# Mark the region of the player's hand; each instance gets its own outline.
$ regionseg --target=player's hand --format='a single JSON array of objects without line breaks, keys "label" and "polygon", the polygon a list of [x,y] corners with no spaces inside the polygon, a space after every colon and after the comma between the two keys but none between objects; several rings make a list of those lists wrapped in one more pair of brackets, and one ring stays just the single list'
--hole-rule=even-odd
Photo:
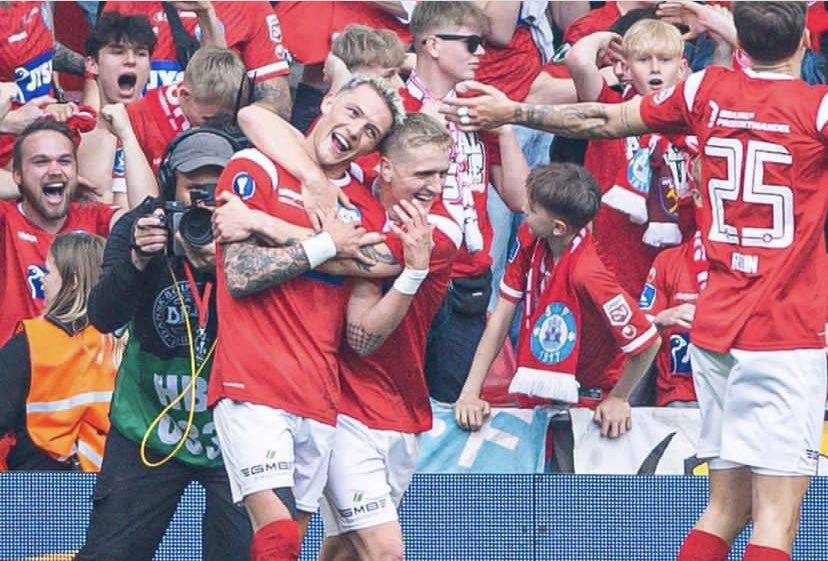
[{"label": "player's hand", "polygon": [[50,96],[42,96],[29,101],[17,109],[8,111],[5,118],[0,123],[0,132],[10,134],[19,135],[26,127],[39,118],[45,115],[44,107],[49,104],[55,104],[55,99]]},{"label": "player's hand", "polygon": [[339,216],[338,211],[330,211],[323,216],[322,230],[330,234],[337,249],[336,257],[353,259],[370,267],[376,264],[375,260],[364,254],[360,249],[364,246],[368,246],[383,242],[385,238],[379,233],[366,231],[359,222],[344,222]]},{"label": "player's hand", "polygon": [[72,102],[67,103],[54,103],[46,106],[43,110],[45,114],[49,116],[54,120],[58,122],[66,122],[71,117],[78,112],[78,105]]},{"label": "player's hand", "polygon": [[0,85],[0,121],[3,120],[10,109],[12,104],[17,97],[19,89],[17,85],[13,82],[2,82]]},{"label": "player's hand", "polygon": [[455,419],[460,428],[471,431],[476,431],[480,429],[484,421],[489,415],[491,411],[490,404],[477,396],[461,394],[454,406],[455,410]]},{"label": "player's hand", "polygon": [[304,208],[311,221],[314,231],[319,233],[323,228],[322,224],[324,219],[331,211],[335,211],[338,202],[347,208],[353,208],[347,196],[339,189],[330,182],[320,169],[302,184],[302,193]]},{"label": "player's hand", "polygon": [[256,211],[250,208],[236,195],[228,191],[223,191],[216,198],[217,202],[222,204],[217,206],[212,215],[212,223],[214,239],[219,243],[224,244],[246,240],[255,233]]},{"label": "player's hand", "polygon": [[456,90],[461,93],[472,91],[480,92],[480,96],[472,97],[458,97],[444,100],[440,112],[444,114],[448,120],[456,123],[462,131],[475,131],[481,129],[491,129],[510,122],[515,114],[516,103],[511,100],[497,88],[474,81],[464,81],[457,85]]},{"label": "player's hand", "polygon": [[392,209],[402,226],[391,223],[391,229],[402,241],[404,254],[405,266],[412,269],[425,270],[429,268],[431,253],[434,246],[433,235],[434,226],[428,223],[427,214],[418,206],[409,201],[403,200],[398,205],[394,205]]},{"label": "player's hand", "polygon": [[134,134],[125,105],[122,103],[116,103],[114,104],[109,104],[103,107],[100,112],[101,120],[110,132],[122,140],[129,134]]},{"label": "player's hand", "polygon": [[144,270],[151,259],[157,254],[165,250],[167,245],[168,231],[166,227],[162,225],[161,218],[164,210],[158,209],[154,213],[142,217],[137,220],[133,232],[133,240],[132,261],[134,266],[140,270]]},{"label": "player's hand", "polygon": [[631,429],[631,408],[627,400],[613,395],[611,395],[596,407],[593,420],[601,427],[601,435],[610,438],[616,438],[620,436]]},{"label": "player's hand", "polygon": [[672,0],[658,3],[656,15],[661,19],[670,23],[684,24],[690,30],[682,36],[685,41],[693,40],[708,30],[717,35],[731,45],[736,46],[738,42],[736,31],[731,12],[725,8],[704,5],[688,0]]},{"label": "player's hand", "polygon": [[181,245],[185,255],[190,264],[198,270],[211,272],[215,271],[216,263],[216,251],[215,240],[204,246],[194,246],[188,243],[183,237],[179,231],[175,233],[176,239]]},{"label": "player's hand", "polygon": [[654,323],[659,327],[665,327],[677,326],[686,329],[691,329],[696,307],[693,303],[685,303],[678,306],[664,310],[655,316]]},{"label": "player's hand", "polygon": [[622,47],[622,38],[619,34],[612,32],[607,31],[595,33],[600,36],[600,40],[596,57],[596,65],[600,68],[611,65],[620,60],[624,60],[624,55]]}]

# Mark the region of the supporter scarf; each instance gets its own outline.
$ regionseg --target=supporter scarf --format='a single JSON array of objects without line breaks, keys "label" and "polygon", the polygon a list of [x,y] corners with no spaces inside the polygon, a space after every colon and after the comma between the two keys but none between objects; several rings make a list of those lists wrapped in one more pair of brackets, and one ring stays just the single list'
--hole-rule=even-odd
[{"label": "supporter scarf", "polygon": [[700,292],[706,288],[709,276],[709,263],[707,259],[701,233],[700,231],[696,231],[693,237],[693,250],[690,256],[690,269],[694,274]]},{"label": "supporter scarf", "polygon": [[536,237],[530,249],[531,261],[524,291],[524,307],[518,345],[517,371],[509,387],[509,393],[519,393],[569,403],[577,403],[579,385],[575,377],[580,348],[581,330],[581,311],[579,301],[572,280],[575,267],[586,245],[591,243],[591,235],[585,227],[573,239],[552,270],[548,270],[550,251],[545,239]]},{"label": "supporter scarf", "polygon": [[641,136],[637,149],[634,144],[628,148],[628,160],[619,171],[614,184],[603,196],[602,202],[610,207],[628,215],[632,222],[648,225],[642,238],[645,244],[656,247],[681,244],[682,239],[678,216],[679,199],[688,196],[690,183],[689,165],[690,153],[695,152],[695,137],[679,137],[671,139],[655,134]]}]

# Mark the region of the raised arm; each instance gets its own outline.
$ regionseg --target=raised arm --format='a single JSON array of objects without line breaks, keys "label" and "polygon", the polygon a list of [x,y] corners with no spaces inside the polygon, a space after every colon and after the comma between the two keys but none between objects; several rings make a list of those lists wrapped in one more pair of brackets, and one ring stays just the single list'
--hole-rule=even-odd
[{"label": "raised arm", "polygon": [[101,118],[106,122],[108,127],[121,141],[124,157],[125,178],[127,187],[127,199],[129,208],[135,208],[147,197],[158,197],[159,188],[155,177],[132,127],[124,104],[119,103],[105,106],[101,110]]},{"label": "raised arm", "polygon": [[591,34],[576,42],[566,54],[565,63],[573,79],[579,101],[597,101],[604,84],[604,79],[600,72],[599,61],[607,55],[614,57],[620,56],[621,37],[614,33],[606,31]]},{"label": "raised arm", "polygon": [[496,129],[501,159],[501,164],[492,166],[492,177],[494,185],[507,207],[514,212],[522,212],[527,199],[527,194],[525,185],[529,172],[529,166],[515,134],[513,127],[507,125]]},{"label": "raised arm", "polygon": [[[479,91],[481,95],[471,98],[459,98],[444,100],[441,110],[449,120],[457,123],[462,130],[470,131],[497,127],[507,123],[513,123],[573,138],[618,138],[643,134],[649,132],[640,115],[640,97],[621,104],[584,103],[559,105],[537,105],[514,102],[495,88],[474,81],[462,83],[463,89]],[[462,116],[457,113],[461,107],[465,107],[468,113]]]}]

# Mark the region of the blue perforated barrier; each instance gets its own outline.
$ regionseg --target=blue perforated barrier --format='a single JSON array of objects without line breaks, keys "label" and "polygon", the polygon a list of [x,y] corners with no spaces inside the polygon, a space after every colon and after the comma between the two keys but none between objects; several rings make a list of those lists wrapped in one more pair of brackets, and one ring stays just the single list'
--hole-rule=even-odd
[{"label": "blue perforated barrier", "polygon": [[[674,559],[676,549],[705,504],[707,479],[698,477],[516,475],[417,475],[401,509],[406,542],[406,560],[419,561],[664,561]],[[0,474],[0,560],[19,560],[34,558],[57,560],[67,558],[53,555],[75,551],[82,545],[89,514],[94,476],[75,474]],[[155,559],[173,561],[201,560],[201,518],[205,504],[202,490],[194,486],[190,486]],[[828,496],[828,478],[820,478],[814,482],[805,502],[803,523],[794,553],[794,561],[828,561],[828,532],[826,528]],[[321,524],[315,517],[304,545],[302,561],[315,559],[322,536]],[[745,536],[739,538],[730,559],[738,560],[745,543]]]}]

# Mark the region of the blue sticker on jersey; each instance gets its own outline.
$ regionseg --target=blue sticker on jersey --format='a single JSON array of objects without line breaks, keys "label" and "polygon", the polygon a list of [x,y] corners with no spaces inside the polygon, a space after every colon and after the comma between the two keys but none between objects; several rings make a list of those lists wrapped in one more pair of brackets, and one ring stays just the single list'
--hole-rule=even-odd
[{"label": "blue sticker on jersey", "polygon": [[18,101],[25,102],[37,97],[47,95],[51,93],[52,76],[52,67],[53,51],[50,49],[37,57],[15,68],[15,81],[19,89]]},{"label": "blue sticker on jersey", "polygon": [[533,356],[544,364],[556,364],[568,358],[574,349],[577,338],[577,329],[574,317],[567,306],[559,302],[555,302],[548,305],[544,313],[537,321],[532,332],[530,346]]},{"label": "blue sticker on jersey", "polygon": [[639,308],[642,310],[650,310],[654,303],[656,297],[657,291],[654,285],[650,283],[645,283],[642,290],[639,300]]},{"label": "blue sticker on jersey", "polygon": [[692,375],[689,352],[690,335],[687,333],[675,333],[670,336],[670,373],[675,375],[686,376]]},{"label": "blue sticker on jersey", "polygon": [[46,270],[44,266],[34,265],[30,265],[27,269],[27,281],[32,298],[38,300],[43,300],[45,296],[43,285],[43,280],[46,274]]},{"label": "blue sticker on jersey", "polygon": [[256,183],[253,177],[246,172],[239,172],[233,177],[232,184],[233,191],[244,200],[251,198],[255,193],[256,187]]},{"label": "blue sticker on jersey", "polygon": [[630,185],[638,191],[644,193],[648,193],[650,188],[652,170],[650,164],[650,150],[647,148],[639,148],[635,153],[628,165],[627,174],[627,179]]},{"label": "blue sticker on jersey", "polygon": [[513,241],[512,247],[510,252],[508,256],[508,263],[512,263],[517,256],[521,246],[519,237],[515,237]]}]

